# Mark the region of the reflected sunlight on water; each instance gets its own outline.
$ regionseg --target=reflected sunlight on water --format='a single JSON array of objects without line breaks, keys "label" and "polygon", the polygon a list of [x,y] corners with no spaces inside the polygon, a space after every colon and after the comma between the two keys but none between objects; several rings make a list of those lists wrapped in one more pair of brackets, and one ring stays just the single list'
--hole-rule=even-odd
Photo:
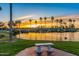
[{"label": "reflected sunlight on water", "polygon": [[[45,40],[58,41],[79,41],[79,32],[66,32],[62,33],[54,32],[52,33],[24,33],[20,34],[20,38],[30,40]],[[19,34],[15,36],[17,37],[18,38],[19,38]]]}]

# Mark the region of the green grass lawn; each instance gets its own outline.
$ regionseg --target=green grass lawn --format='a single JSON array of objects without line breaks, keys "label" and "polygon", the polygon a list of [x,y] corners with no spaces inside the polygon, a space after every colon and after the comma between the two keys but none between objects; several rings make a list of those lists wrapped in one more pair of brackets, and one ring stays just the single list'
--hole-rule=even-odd
[{"label": "green grass lawn", "polygon": [[62,42],[54,42],[55,46],[54,47],[64,51],[69,52],[71,53],[79,56],[79,42],[75,42],[66,41]]},{"label": "green grass lawn", "polygon": [[17,40],[14,42],[9,43],[11,42],[0,42],[0,55],[4,55],[3,56],[5,55],[10,56],[8,55],[12,56],[10,55],[15,55],[22,50],[29,47],[34,46],[35,43],[44,43],[49,41],[39,41],[27,40],[23,40],[19,39],[21,40]]},{"label": "green grass lawn", "polygon": [[[39,41],[27,40],[23,40],[19,39],[21,40],[17,40],[14,42],[9,43],[11,42],[1,42],[0,45],[0,55],[4,55],[2,56],[7,55],[8,56],[15,55],[22,50],[26,48],[34,46],[35,43],[40,43],[51,42],[49,41]],[[52,42],[55,44],[54,47],[60,49],[74,54],[79,55],[79,42]]]}]

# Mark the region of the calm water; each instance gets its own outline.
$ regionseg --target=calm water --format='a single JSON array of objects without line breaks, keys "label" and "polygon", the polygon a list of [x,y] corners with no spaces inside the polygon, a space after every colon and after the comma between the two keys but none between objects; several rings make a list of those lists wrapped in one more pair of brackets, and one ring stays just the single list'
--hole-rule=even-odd
[{"label": "calm water", "polygon": [[[24,33],[20,34],[20,38],[30,40],[46,40],[59,41],[79,41],[79,32],[75,32],[73,33],[69,32],[59,33],[55,32],[53,33]],[[19,38],[19,35],[17,35],[17,38]]]}]

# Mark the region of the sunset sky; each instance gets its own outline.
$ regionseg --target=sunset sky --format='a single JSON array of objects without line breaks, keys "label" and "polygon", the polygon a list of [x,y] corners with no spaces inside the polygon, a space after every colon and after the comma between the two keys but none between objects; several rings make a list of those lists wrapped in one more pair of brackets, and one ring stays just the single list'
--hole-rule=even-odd
[{"label": "sunset sky", "polygon": [[[31,3],[27,3],[23,4],[22,2],[22,4],[18,3],[20,4],[17,3],[15,4],[13,4],[13,19],[14,19],[24,16],[32,17],[36,18],[42,16],[40,17],[49,16],[61,16],[70,15],[74,15],[79,14],[79,4],[76,3],[76,4],[71,3],[73,4],[69,4],[67,3],[68,4],[63,4],[59,3],[61,4],[52,3],[46,4],[48,3],[43,4],[45,3],[37,3],[35,4]],[[0,4],[0,5],[2,8],[2,10],[0,12],[0,21],[5,20],[9,20],[9,4]]]}]

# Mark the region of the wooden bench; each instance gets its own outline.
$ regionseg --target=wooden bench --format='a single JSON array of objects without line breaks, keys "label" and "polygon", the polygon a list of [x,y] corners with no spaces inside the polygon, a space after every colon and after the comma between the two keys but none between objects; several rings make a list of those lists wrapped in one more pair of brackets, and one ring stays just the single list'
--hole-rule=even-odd
[{"label": "wooden bench", "polygon": [[55,44],[51,43],[37,43],[39,44],[35,44],[36,48],[35,50],[37,55],[40,56],[41,56],[42,52],[41,47],[43,46],[48,48],[47,53],[47,55],[51,55],[51,54],[53,51],[51,46]]}]

